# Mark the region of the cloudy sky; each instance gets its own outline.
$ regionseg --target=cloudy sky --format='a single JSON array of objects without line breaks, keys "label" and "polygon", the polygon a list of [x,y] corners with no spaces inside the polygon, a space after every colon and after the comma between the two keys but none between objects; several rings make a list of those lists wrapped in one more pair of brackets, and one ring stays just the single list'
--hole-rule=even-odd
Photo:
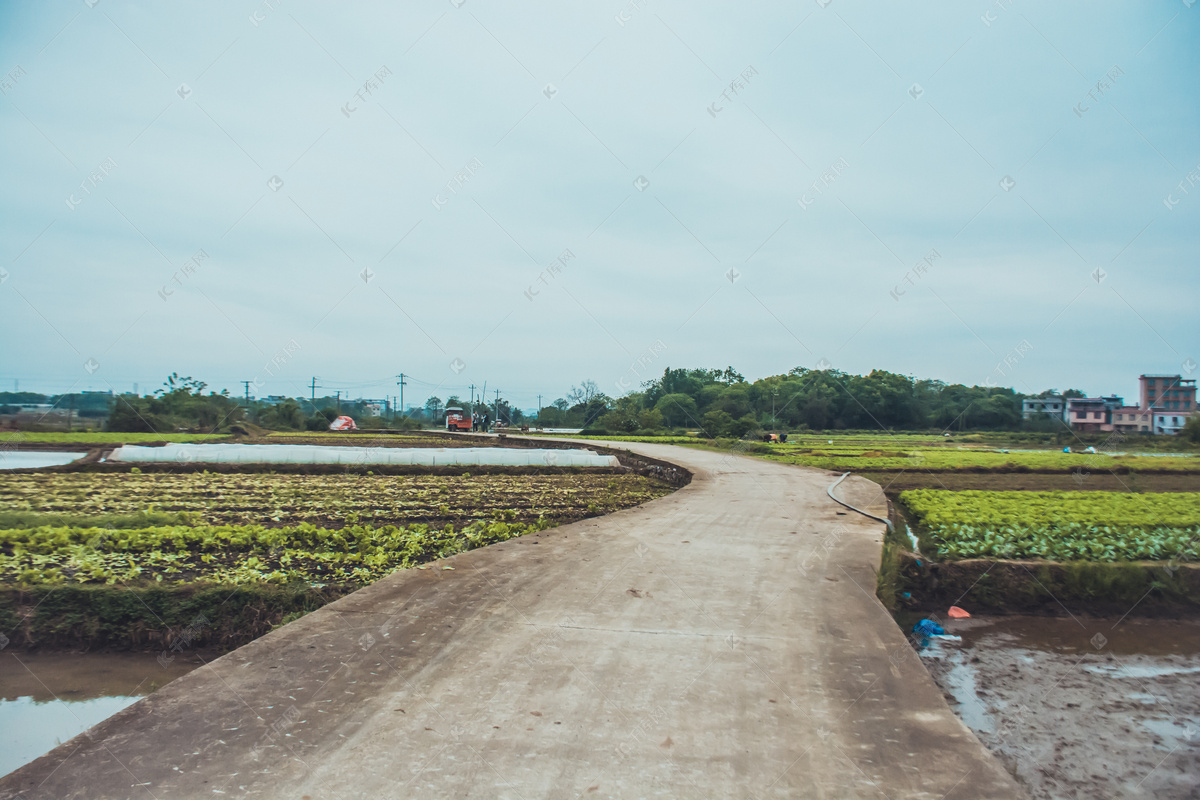
[{"label": "cloudy sky", "polygon": [[395,373],[409,374],[408,402],[488,385],[523,408],[550,401],[588,377],[615,396],[668,366],[735,366],[750,378],[825,364],[853,373],[879,368],[945,381],[1134,394],[1139,372],[1186,372],[1199,359],[1200,117],[1196,87],[1200,9],[1179,0],[1131,4],[986,2],[889,5],[845,0],[727,4],[646,0],[502,4],[480,0],[331,5],[288,0],[169,4],[65,1],[3,4],[0,233],[0,388],[153,390],[173,370],[240,393],[307,395],[314,375],[321,393],[396,394]]}]

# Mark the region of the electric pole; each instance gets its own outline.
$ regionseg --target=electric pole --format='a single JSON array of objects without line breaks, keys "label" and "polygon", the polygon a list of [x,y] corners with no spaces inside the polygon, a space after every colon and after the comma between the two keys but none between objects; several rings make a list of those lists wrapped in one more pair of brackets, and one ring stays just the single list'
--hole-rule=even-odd
[{"label": "electric pole", "polygon": [[337,410],[339,415],[341,414],[340,395],[343,390],[336,390],[337,404]]},{"label": "electric pole", "polygon": [[403,389],[406,384],[404,372],[395,377],[399,377],[401,379],[396,383],[400,388],[400,410],[402,415],[404,415],[403,400]]},{"label": "electric pole", "polygon": [[498,410],[498,399],[499,391],[497,388],[495,391],[495,421],[498,426],[500,420]]},{"label": "electric pole", "polygon": [[473,384],[468,385],[471,392],[471,399],[472,413],[474,409],[474,402],[475,384],[471,383]]},{"label": "electric pole", "polygon": [[317,376],[313,376],[311,381],[310,388],[310,404],[312,407],[314,415],[316,413],[315,402],[315,391]]},{"label": "electric pole", "polygon": [[540,423],[540,415],[542,407],[542,395],[538,393],[538,418]]},{"label": "electric pole", "polygon": [[245,403],[248,410],[250,402],[249,395],[249,386],[251,381],[244,380],[240,382],[244,383],[245,397]]}]

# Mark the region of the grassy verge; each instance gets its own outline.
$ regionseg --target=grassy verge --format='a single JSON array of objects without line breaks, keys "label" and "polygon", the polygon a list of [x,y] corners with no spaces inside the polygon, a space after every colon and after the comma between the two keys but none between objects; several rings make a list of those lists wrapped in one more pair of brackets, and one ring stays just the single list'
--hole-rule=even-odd
[{"label": "grassy verge", "polygon": [[0,588],[0,629],[16,648],[42,648],[163,650],[183,643],[190,647],[233,649],[265,633],[282,622],[318,608],[357,588],[352,586],[326,586],[318,589],[303,585],[272,585],[232,586],[212,584],[194,584],[182,586],[130,587],[73,585]]}]

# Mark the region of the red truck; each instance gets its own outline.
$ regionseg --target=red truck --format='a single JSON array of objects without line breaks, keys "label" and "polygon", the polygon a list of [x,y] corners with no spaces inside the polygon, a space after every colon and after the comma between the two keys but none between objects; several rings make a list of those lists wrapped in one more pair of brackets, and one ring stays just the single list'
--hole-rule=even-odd
[{"label": "red truck", "polygon": [[460,407],[450,407],[445,409],[446,413],[446,429],[450,431],[463,431],[470,432],[472,429],[473,418],[471,413],[466,412]]}]

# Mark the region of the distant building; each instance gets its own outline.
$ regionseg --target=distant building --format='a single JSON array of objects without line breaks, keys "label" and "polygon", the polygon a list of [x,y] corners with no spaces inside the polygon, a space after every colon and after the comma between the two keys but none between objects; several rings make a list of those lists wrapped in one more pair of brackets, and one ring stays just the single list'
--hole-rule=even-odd
[{"label": "distant building", "polygon": [[1172,435],[1178,434],[1192,414],[1183,412],[1174,412],[1152,411],[1153,421],[1153,432],[1157,434]]},{"label": "distant building", "polygon": [[1197,413],[1196,394],[1197,388],[1195,379],[1185,379],[1177,374],[1144,374],[1139,377],[1141,408],[1150,414],[1152,419],[1151,432],[1157,434],[1173,435],[1178,433],[1192,414]]},{"label": "distant building", "polygon": [[1158,411],[1187,413],[1196,410],[1196,379],[1184,379],[1179,375],[1168,375],[1150,374],[1140,376],[1140,406],[1145,409],[1151,409]]},{"label": "distant building", "polygon": [[1110,432],[1114,430],[1113,423],[1113,414],[1116,409],[1124,405],[1124,399],[1115,395],[1106,397],[1084,398],[1071,398],[1068,402],[1069,425],[1075,430],[1082,432]]},{"label": "distant building", "polygon": [[1113,411],[1113,429],[1125,433],[1149,433],[1153,431],[1153,412],[1147,409],[1143,409],[1137,406],[1120,406]]},{"label": "distant building", "polygon": [[1062,395],[1050,395],[1045,397],[1035,397],[1022,399],[1022,414],[1025,421],[1040,416],[1046,416],[1066,421],[1067,417],[1067,401]]}]

